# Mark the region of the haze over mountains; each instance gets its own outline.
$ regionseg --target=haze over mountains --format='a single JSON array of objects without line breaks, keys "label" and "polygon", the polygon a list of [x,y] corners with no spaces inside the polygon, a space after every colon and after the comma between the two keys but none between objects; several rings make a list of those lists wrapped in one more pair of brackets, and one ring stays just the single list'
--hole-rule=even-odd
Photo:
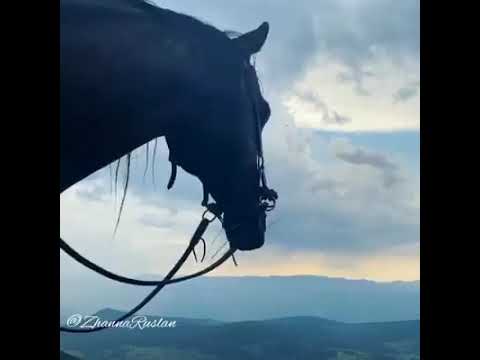
[{"label": "haze over mountains", "polygon": [[[382,283],[364,280],[353,280],[312,276],[294,276],[248,277],[204,277],[169,286],[162,291],[142,312],[160,316],[177,316],[189,318],[207,318],[223,321],[241,321],[303,316],[312,316],[346,322],[373,322],[415,320],[420,318],[420,281]],[[91,314],[103,308],[130,309],[151,289],[114,284],[99,278],[89,278],[83,281],[71,280],[62,284],[62,319],[74,313]],[[143,276],[144,279],[158,279],[160,276]]]}]

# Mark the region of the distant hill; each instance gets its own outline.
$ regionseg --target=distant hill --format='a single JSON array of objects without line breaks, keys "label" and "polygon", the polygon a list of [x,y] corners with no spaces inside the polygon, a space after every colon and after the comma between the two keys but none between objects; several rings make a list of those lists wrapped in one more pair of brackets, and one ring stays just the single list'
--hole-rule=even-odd
[{"label": "distant hill", "polygon": [[60,351],[60,360],[80,360],[80,359],[69,354],[62,351]]},{"label": "distant hill", "polygon": [[[414,320],[420,318],[420,281],[383,283],[364,280],[353,280],[315,276],[272,276],[270,277],[203,277],[167,287],[143,310],[147,313],[163,316],[182,316],[192,318],[213,318],[223,321],[265,320],[271,318],[299,316],[314,316],[348,322],[369,322]],[[108,307],[128,309],[139,301],[148,290],[115,284],[93,276],[83,283],[76,279],[62,284],[62,304],[70,309],[62,311],[63,318],[76,312],[84,314],[94,312],[101,308]],[[158,279],[162,276],[143,276],[144,279]]]},{"label": "distant hill", "polygon": [[[352,324],[328,320],[316,317],[291,317],[261,321],[221,322],[180,318],[168,318],[177,322],[175,328],[123,329],[111,329],[91,334],[61,334],[61,349],[80,355],[87,360],[133,359],[142,360],[152,359],[191,360],[248,360],[265,359],[288,360],[292,359],[313,360],[354,359],[377,360],[408,360],[419,359],[419,320],[409,321]],[[99,318],[109,319],[120,315],[118,311],[108,309],[98,313]],[[148,316],[148,320],[159,320],[158,317]]]}]

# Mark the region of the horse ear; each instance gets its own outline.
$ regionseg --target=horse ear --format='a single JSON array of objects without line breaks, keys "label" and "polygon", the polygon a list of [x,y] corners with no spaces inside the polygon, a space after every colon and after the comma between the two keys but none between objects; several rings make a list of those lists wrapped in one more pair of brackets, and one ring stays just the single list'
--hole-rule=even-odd
[{"label": "horse ear", "polygon": [[269,30],[269,25],[267,22],[263,22],[258,28],[254,30],[244,34],[241,36],[232,40],[237,44],[247,56],[249,56],[259,52],[266,40]]}]

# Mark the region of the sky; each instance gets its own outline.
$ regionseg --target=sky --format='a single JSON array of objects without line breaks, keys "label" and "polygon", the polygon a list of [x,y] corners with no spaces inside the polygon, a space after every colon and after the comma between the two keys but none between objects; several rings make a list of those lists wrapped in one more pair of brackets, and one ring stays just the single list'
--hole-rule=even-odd
[{"label": "sky", "polygon": [[[157,5],[194,16],[222,30],[251,31],[267,20],[271,28],[266,43],[255,59],[264,97],[271,105],[272,115],[263,132],[265,159],[270,184],[281,195],[277,207],[267,220],[269,224],[264,247],[259,250],[237,254],[238,268],[228,261],[211,276],[280,275],[306,274],[383,281],[420,280],[419,225],[420,219],[419,150],[420,106],[419,1],[365,0],[258,0],[226,1],[164,0]],[[115,200],[110,167],[101,170],[66,191],[60,198],[62,237],[82,254],[111,270],[132,276],[139,274],[164,274],[176,261],[185,247],[202,214],[202,189],[199,181],[180,169],[175,186],[171,191],[166,190],[170,169],[167,149],[163,139],[159,139],[157,155],[152,169],[153,143],[148,144],[149,165],[146,170],[146,145],[134,153],[131,181],[118,232],[112,237],[122,189]],[[207,234],[208,260],[227,240],[216,224]],[[86,271],[61,253],[62,280],[83,276]],[[188,272],[201,267],[191,262],[183,271]]]}]

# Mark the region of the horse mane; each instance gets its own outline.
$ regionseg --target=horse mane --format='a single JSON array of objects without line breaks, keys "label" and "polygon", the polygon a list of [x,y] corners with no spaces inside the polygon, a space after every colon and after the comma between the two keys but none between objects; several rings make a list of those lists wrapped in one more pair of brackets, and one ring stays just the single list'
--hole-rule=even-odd
[{"label": "horse mane", "polygon": [[242,33],[231,30],[220,30],[208,22],[193,16],[176,12],[172,10],[160,7],[159,5],[150,0],[61,0],[82,5],[88,4],[86,5],[97,7],[102,7],[120,10],[134,10],[141,11],[149,16],[158,17],[163,19],[168,18],[173,21],[177,21],[183,28],[187,29],[191,26],[197,27],[197,30],[202,29],[226,36],[231,39],[242,35]]}]

